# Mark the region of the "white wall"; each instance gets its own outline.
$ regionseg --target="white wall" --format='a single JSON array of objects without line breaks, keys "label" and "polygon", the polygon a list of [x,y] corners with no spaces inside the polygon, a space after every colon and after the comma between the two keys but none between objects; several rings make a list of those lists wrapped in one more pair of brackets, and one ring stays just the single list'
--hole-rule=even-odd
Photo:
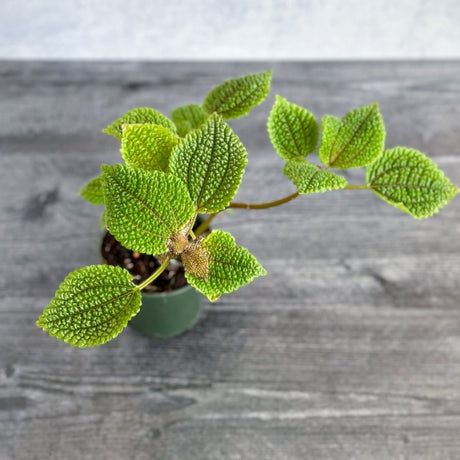
[{"label": "white wall", "polygon": [[339,59],[384,58],[449,58],[460,57],[460,0],[267,0],[263,1],[245,0],[154,0],[0,0],[0,59],[151,59],[155,60],[200,59],[214,60],[227,59]]}]

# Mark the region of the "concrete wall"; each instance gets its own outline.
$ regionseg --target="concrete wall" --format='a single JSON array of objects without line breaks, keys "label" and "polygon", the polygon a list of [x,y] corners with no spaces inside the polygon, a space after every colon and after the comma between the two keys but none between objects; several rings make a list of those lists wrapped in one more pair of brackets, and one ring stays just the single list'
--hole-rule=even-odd
[{"label": "concrete wall", "polygon": [[243,0],[204,0],[198,1],[176,0],[0,0],[0,59],[151,59],[155,60],[200,59],[214,60],[233,59],[334,59],[394,58],[447,58],[460,57],[460,0],[267,0],[263,1]]}]

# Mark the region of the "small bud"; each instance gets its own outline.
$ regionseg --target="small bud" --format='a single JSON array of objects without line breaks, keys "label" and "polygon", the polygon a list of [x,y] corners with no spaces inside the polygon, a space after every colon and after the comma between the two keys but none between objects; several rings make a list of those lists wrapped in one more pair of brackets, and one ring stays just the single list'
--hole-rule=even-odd
[{"label": "small bud", "polygon": [[167,243],[169,251],[174,255],[180,255],[184,250],[189,243],[187,236],[181,233],[180,233],[169,239]]}]

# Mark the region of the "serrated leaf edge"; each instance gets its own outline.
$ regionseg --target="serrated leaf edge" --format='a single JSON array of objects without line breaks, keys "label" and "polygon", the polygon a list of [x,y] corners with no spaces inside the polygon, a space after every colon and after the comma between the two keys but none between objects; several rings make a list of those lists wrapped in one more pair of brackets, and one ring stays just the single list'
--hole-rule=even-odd
[{"label": "serrated leaf edge", "polygon": [[[335,139],[330,148],[327,157],[327,162],[321,160],[325,166],[329,168],[344,169],[359,168],[367,166],[384,153],[384,143],[386,135],[386,131],[380,111],[378,101],[365,106],[354,109],[350,111],[340,118],[334,116],[328,115],[323,116],[322,125],[324,120],[328,118],[340,124],[335,135]],[[358,166],[350,166],[346,167],[335,164],[337,160],[346,150],[349,145],[354,139],[362,127],[374,113],[376,108],[382,121],[382,125],[384,132],[383,148],[379,156],[373,159],[372,162]],[[352,134],[343,148],[334,158],[331,163],[331,156],[343,125],[343,121],[351,112],[366,108],[370,108],[369,112]],[[353,156],[353,160],[364,150],[362,149]]]},{"label": "serrated leaf edge", "polygon": [[[206,242],[204,241],[215,232],[222,232],[231,237],[232,242],[235,246],[235,247],[244,249],[250,256],[254,258],[258,265],[258,272],[253,275],[243,284],[239,287],[230,291],[224,291],[220,294],[216,296],[210,296],[204,292],[198,287],[189,282],[193,287],[205,296],[212,302],[214,302],[220,298],[224,294],[228,294],[237,290],[245,285],[249,284],[258,277],[267,275],[267,271],[260,263],[257,259],[246,247],[242,246],[236,244],[236,240],[230,233],[219,230],[213,230],[209,235],[203,238],[201,242]],[[208,248],[204,247],[204,248],[208,253],[208,257],[209,267],[213,261],[212,255]],[[227,249],[227,246],[222,246],[212,245],[213,249],[215,248],[219,248],[218,250],[220,253],[222,249]],[[186,270],[185,274],[188,281],[187,272]],[[217,261],[217,263],[221,263],[221,261]]]},{"label": "serrated leaf edge", "polygon": [[[303,159],[294,159],[286,161],[284,166],[283,171],[287,178],[291,180],[298,190],[298,193],[302,195],[309,195],[319,193],[325,193],[329,191],[332,191],[344,189],[348,185],[348,181],[345,177],[340,175],[333,172],[322,169],[318,166]],[[316,192],[301,192],[298,187],[294,179],[289,176],[286,171],[289,166],[290,162],[295,163],[306,163],[317,168],[317,170],[311,178],[309,183],[306,188],[312,183],[315,178],[317,174],[322,172],[335,176],[343,183],[339,184],[343,186],[340,187],[328,188],[324,190],[319,190]]]},{"label": "serrated leaf edge", "polygon": [[[432,159],[422,152],[410,147],[396,146],[386,150],[368,166],[369,167],[375,162],[379,161],[386,152],[398,149],[406,149],[414,151],[424,156],[435,169],[441,174],[443,178],[449,181],[449,184],[445,184],[445,188],[450,188],[451,192],[443,201],[438,204],[436,209],[432,213],[424,215],[415,215],[401,202],[392,201],[387,197],[378,191],[378,188],[387,188],[396,187],[396,185],[392,185],[372,184],[369,180],[367,167],[366,169],[366,184],[377,196],[389,204],[419,220],[431,217],[436,214],[460,192],[460,189],[450,182],[450,180]],[[411,187],[403,184],[398,186],[401,188],[416,188],[420,189],[423,187]],[[389,172],[386,170],[377,177],[380,177]],[[408,168],[408,166],[402,166],[399,168]],[[372,179],[376,181],[376,178]]]},{"label": "serrated leaf edge", "polygon": [[[272,144],[276,151],[281,157],[287,161],[294,159],[303,159],[316,150],[318,143],[318,138],[319,130],[316,118],[312,112],[305,108],[283,97],[276,93],[275,98],[275,103],[272,107],[267,122],[267,130]],[[273,118],[275,114],[276,109],[281,106],[281,104],[291,105],[295,107],[305,111],[312,116],[314,124],[316,125],[316,140],[315,145],[312,150],[306,153],[300,151],[297,145],[297,142],[289,127],[290,136],[293,143],[298,156],[293,156],[292,158],[288,158],[277,149],[275,145],[273,140],[275,136],[273,126]]]},{"label": "serrated leaf edge", "polygon": [[[270,91],[271,81],[273,72],[270,68],[270,70],[262,72],[258,72],[251,74],[246,75],[239,77],[229,79],[217,85],[209,91],[204,100],[202,105],[202,109],[206,114],[210,115],[216,113],[220,115],[225,119],[236,119],[248,115],[251,110],[255,107],[261,104],[265,100],[268,95]],[[268,83],[267,81],[268,88],[264,97],[261,101],[257,103],[252,106],[245,112],[238,115],[234,115],[226,117],[225,114],[220,113],[216,110],[209,111],[206,106],[208,97],[217,89],[221,86],[233,80],[237,80],[256,75],[268,75]],[[256,88],[252,91],[254,91],[258,88]],[[248,99],[248,95],[247,97],[244,99]],[[229,98],[225,99],[228,100]]]},{"label": "serrated leaf edge", "polygon": [[[75,347],[84,348],[101,345],[117,337],[127,325],[130,319],[138,313],[142,302],[139,289],[132,282],[132,278],[128,271],[120,267],[108,265],[116,270],[114,271],[125,272],[130,275],[131,279],[126,281],[132,285],[132,289],[111,299],[90,307],[93,309],[109,304],[129,295],[131,296],[126,304],[127,307],[133,299],[133,297],[137,292],[139,295],[139,304],[137,310],[132,313],[131,317],[127,319],[126,323],[122,326],[118,332],[112,335],[106,340],[102,342],[90,345],[77,343],[79,342],[68,338],[68,334],[61,331],[51,332],[45,321],[46,314],[45,313],[49,307],[53,304],[58,293],[66,287],[66,283],[68,283],[79,274],[85,270],[100,266],[92,264],[70,272],[60,284],[53,297],[36,322],[36,326],[40,328],[51,336],[63,341]],[[60,319],[73,316],[72,314],[60,316]],[[104,287],[103,285],[93,286],[93,289]],[[123,311],[121,308],[115,317]],[[75,295],[79,294],[84,291],[77,291]],[[114,286],[114,284],[107,284],[106,286]],[[87,290],[92,288],[86,288]],[[83,327],[78,329],[84,329]]]},{"label": "serrated leaf edge", "polygon": [[[206,206],[216,194],[219,190],[219,187],[216,188],[211,196],[207,198],[205,202],[201,203],[199,202],[206,186],[206,182],[203,182],[200,192],[194,205],[197,213],[215,213],[224,210],[229,204],[238,191],[240,185],[245,172],[245,169],[248,162],[247,153],[246,149],[238,136],[225,121],[221,115],[217,113],[213,113],[208,118],[204,124],[198,128],[188,133],[184,139],[184,141],[199,137],[202,130],[205,128],[207,124],[214,120],[221,120],[227,127],[231,131],[231,135],[235,137],[236,141],[240,143],[243,147],[245,152],[242,168],[236,182],[238,183],[232,197],[228,199],[226,203],[219,208],[207,208]],[[176,145],[171,153],[170,160],[173,160],[176,149],[182,148],[180,143]],[[208,180],[210,167],[208,166],[205,179]],[[188,191],[188,184],[182,181],[186,187]],[[224,174],[221,179],[221,184],[225,178]],[[190,182],[189,177],[186,182]]]}]

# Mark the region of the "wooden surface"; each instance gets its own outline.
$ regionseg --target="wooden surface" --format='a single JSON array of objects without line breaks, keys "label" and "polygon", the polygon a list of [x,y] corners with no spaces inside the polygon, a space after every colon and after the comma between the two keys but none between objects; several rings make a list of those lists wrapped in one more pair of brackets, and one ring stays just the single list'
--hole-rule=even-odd
[{"label": "wooden surface", "polygon": [[[249,165],[237,200],[259,202],[292,193],[293,187],[281,172],[282,163],[270,146],[264,125],[276,92],[310,109],[319,117],[326,112],[338,116],[357,106],[378,100],[387,126],[387,146],[409,145],[431,155],[455,183],[460,185],[460,62],[406,63],[146,64],[30,63],[1,62],[0,67],[0,291],[0,459],[279,459],[459,459],[460,451],[460,198],[429,220],[417,221],[385,204],[369,191],[341,191],[305,197],[270,211],[238,211],[215,220],[215,226],[232,232],[267,268],[269,275],[212,305],[205,301],[202,319],[192,331],[169,341],[153,341],[128,328],[111,343],[91,349],[78,350],[45,335],[34,323],[68,271],[98,261],[99,210],[77,197],[78,188],[98,172],[100,162],[119,162],[118,142],[99,131],[129,108],[150,105],[168,114],[178,104],[201,101],[208,89],[224,79],[268,68],[274,68],[273,90],[268,101],[247,116],[231,123],[249,151]],[[350,183],[363,183],[362,171],[347,172]]]}]

